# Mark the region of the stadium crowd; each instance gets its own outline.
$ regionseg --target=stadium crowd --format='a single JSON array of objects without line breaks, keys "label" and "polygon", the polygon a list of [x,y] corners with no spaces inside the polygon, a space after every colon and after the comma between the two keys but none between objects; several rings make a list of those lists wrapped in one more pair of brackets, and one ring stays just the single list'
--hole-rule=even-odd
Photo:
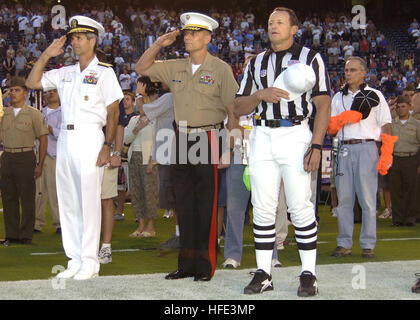
[{"label": "stadium crowd", "polygon": [[[342,13],[328,13],[321,15],[313,12],[312,16],[300,17],[300,24],[295,39],[299,44],[312,48],[321,53],[329,72],[332,96],[345,85],[344,65],[347,58],[351,56],[361,56],[367,63],[368,70],[365,81],[370,87],[380,90],[387,99],[395,119],[398,115],[394,108],[398,105],[397,96],[405,95],[411,98],[420,83],[420,38],[419,23],[414,19],[409,26],[408,33],[412,42],[416,43],[416,50],[404,57],[400,56],[398,48],[391,46],[383,32],[376,27],[373,21],[369,20],[365,30],[353,29],[350,16]],[[128,97],[121,103],[120,112],[125,109],[129,117],[123,122],[126,127],[132,116],[143,116],[142,105],[150,101],[145,101],[145,87],[138,88],[138,76],[135,71],[135,64],[144,51],[150,47],[159,36],[180,28],[179,16],[182,12],[173,9],[147,8],[129,6],[122,17],[117,16],[112,7],[104,5],[97,7],[83,5],[79,8],[67,13],[67,17],[76,14],[88,16],[102,23],[105,29],[105,33],[98,47],[102,61],[112,64],[122,89]],[[0,57],[2,57],[0,74],[4,107],[11,105],[7,90],[13,76],[27,76],[41,54],[53,40],[67,33],[66,29],[53,29],[51,22],[53,17],[49,7],[39,4],[31,4],[27,9],[17,2],[14,6],[2,4],[0,8]],[[209,13],[221,26],[213,33],[212,40],[208,47],[208,51],[231,65],[235,79],[240,83],[243,77],[245,59],[249,56],[258,54],[270,47],[266,24],[258,20],[250,8],[248,12],[212,9]],[[182,39],[178,39],[172,46],[161,49],[156,59],[175,59],[187,56]],[[47,69],[57,68],[74,64],[78,59],[68,41],[63,54],[52,60]],[[129,192],[129,185],[126,180],[129,176],[128,166],[123,164],[124,169],[120,169],[118,181],[121,201],[125,200],[125,191]],[[157,174],[153,173],[154,180],[148,188],[154,191],[159,183]],[[28,104],[35,106],[35,94],[32,90],[28,97]],[[114,220],[121,220],[125,217],[120,206]],[[381,217],[388,218],[392,217],[389,203],[385,203],[387,213]],[[158,208],[153,207],[149,216],[155,218]],[[143,238],[145,233],[134,232],[131,236]],[[147,232],[148,237],[156,235],[153,228]],[[168,217],[172,214],[171,208],[164,208]],[[41,104],[44,108],[49,103],[45,98]],[[420,114],[415,114],[415,118],[420,119]],[[383,189],[384,196],[388,188]],[[137,99],[132,98],[137,92]],[[148,200],[143,197],[143,202]]]}]

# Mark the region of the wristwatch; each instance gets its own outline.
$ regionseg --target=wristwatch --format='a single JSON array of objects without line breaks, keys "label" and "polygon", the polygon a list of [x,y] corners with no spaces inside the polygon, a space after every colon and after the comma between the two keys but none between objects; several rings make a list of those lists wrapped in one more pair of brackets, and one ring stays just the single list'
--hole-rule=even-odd
[{"label": "wristwatch", "polygon": [[114,144],[112,143],[110,143],[106,141],[104,141],[104,145],[108,146],[109,148],[113,148],[114,146]]},{"label": "wristwatch", "polygon": [[115,156],[120,157],[121,155],[122,154],[118,151],[114,151],[116,152],[113,152],[113,156]]}]

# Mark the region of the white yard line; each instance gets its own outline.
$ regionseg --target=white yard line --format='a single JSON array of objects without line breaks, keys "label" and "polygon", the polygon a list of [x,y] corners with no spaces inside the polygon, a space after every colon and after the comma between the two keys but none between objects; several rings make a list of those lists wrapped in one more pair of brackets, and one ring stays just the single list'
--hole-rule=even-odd
[{"label": "white yard line", "polygon": [[[156,248],[146,248],[144,249],[113,249],[112,252],[130,252],[147,251],[156,250]],[[420,237],[417,237],[413,238],[397,238],[381,239],[376,240],[378,241],[403,241],[420,240]],[[57,255],[64,254],[63,250],[62,252],[38,252],[30,253],[30,255],[36,256]],[[243,247],[254,247],[254,244],[244,244]],[[326,244],[329,242],[325,241],[318,241],[317,244]],[[287,245],[291,245],[293,246],[297,244],[295,243],[290,243]],[[224,247],[224,244],[219,247]]]}]

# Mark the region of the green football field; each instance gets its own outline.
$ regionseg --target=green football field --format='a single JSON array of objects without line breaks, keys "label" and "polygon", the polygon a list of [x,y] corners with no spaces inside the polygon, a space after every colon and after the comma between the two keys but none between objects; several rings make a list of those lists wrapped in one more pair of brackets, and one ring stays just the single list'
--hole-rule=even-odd
[{"label": "green football field", "polygon": [[[175,231],[174,219],[163,219],[163,211],[159,211],[159,217],[156,221],[155,227],[157,234],[156,238],[142,239],[134,239],[127,236],[137,228],[130,204],[126,204],[125,213],[126,217],[125,221],[115,222],[112,246],[113,250],[113,263],[101,266],[100,275],[118,275],[164,273],[174,271],[177,266],[177,251],[160,250],[160,244],[168,239]],[[22,245],[14,244],[8,247],[0,246],[0,281],[7,281],[41,279],[47,279],[55,275],[60,266],[66,267],[67,259],[63,252],[60,235],[56,235],[48,212],[47,215],[48,222],[41,233],[34,234],[33,245]],[[378,239],[375,251],[376,257],[370,262],[412,260],[420,260],[420,225],[413,227],[391,227],[391,220],[378,219],[377,232]],[[318,239],[318,264],[348,263],[367,262],[361,255],[361,251],[358,241],[361,225],[355,224],[353,253],[350,257],[338,258],[329,256],[336,246],[337,228],[337,220],[330,215],[329,206],[320,206],[320,225]],[[293,238],[294,234],[293,227],[289,226],[288,244],[284,250],[278,251],[279,259],[285,267],[300,265],[299,255]],[[252,232],[252,225],[246,225],[244,232],[244,251],[240,269],[254,268],[256,266]],[[220,253],[217,261],[219,269],[224,260],[223,253],[224,243],[222,239]],[[0,213],[0,238],[4,238],[4,228],[3,213]]]}]

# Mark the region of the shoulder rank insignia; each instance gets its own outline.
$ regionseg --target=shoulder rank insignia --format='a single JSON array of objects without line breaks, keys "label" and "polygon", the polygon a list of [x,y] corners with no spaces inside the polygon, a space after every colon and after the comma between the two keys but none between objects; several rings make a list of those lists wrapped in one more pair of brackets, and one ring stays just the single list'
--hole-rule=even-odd
[{"label": "shoulder rank insignia", "polygon": [[113,67],[113,65],[111,64],[106,63],[102,62],[98,62],[98,66],[99,65],[106,67]]}]

